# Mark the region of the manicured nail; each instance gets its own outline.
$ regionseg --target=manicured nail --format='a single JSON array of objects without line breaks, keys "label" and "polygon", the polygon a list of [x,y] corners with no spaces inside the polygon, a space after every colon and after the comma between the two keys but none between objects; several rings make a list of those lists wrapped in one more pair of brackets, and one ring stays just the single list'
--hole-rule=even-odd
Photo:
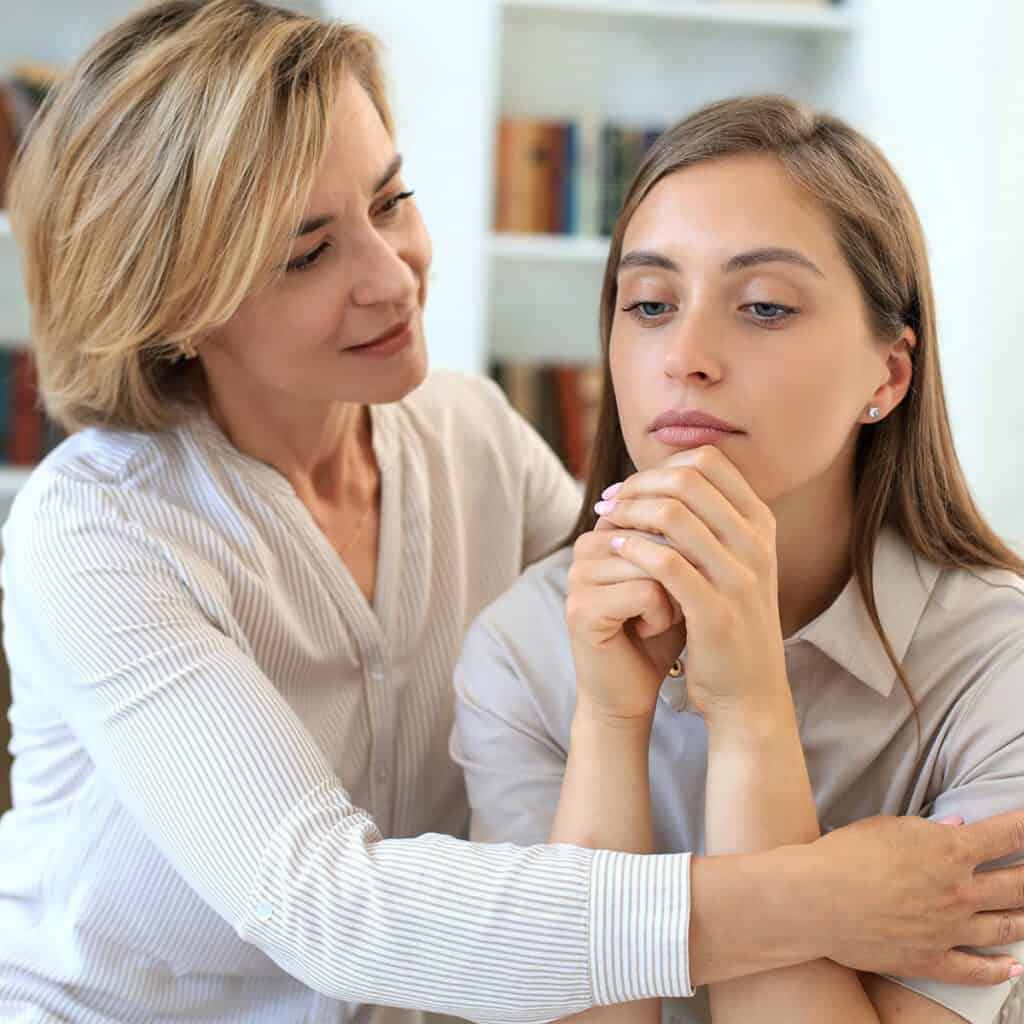
[{"label": "manicured nail", "polygon": [[609,513],[615,506],[616,502],[604,500],[596,503],[594,507],[595,511],[599,516],[603,516]]},{"label": "manicured nail", "polygon": [[1009,978],[1017,978],[1024,974],[1024,968],[1021,964],[1017,963],[1009,970]]},{"label": "manicured nail", "polygon": [[602,493],[602,499],[610,499],[620,491],[623,485],[622,482],[618,482],[605,489]]},{"label": "manicured nail", "polygon": [[625,538],[618,536],[611,540],[611,546],[613,550],[617,551],[621,550],[625,543]]},{"label": "manicured nail", "polygon": [[937,823],[958,826],[963,825],[964,821],[963,817],[958,815],[952,815],[937,820]]}]

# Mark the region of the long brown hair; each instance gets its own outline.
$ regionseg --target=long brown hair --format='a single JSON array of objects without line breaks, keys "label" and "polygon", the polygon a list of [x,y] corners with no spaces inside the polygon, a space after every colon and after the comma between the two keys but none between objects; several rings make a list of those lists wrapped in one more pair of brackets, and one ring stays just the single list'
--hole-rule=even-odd
[{"label": "long brown hair", "polygon": [[893,525],[920,556],[942,567],[993,567],[1024,574],[1024,561],[995,534],[973,502],[953,445],[938,358],[934,298],[922,227],[907,191],[880,149],[842,120],[815,112],[784,97],[763,96],[723,101],[705,107],[667,131],[650,149],[628,192],[613,233],[602,289],[600,319],[604,390],[583,509],[569,542],[594,528],[597,518],[592,508],[605,488],[635,472],[623,437],[610,375],[609,344],[617,300],[617,272],[624,234],[636,209],[657,183],[667,175],[702,162],[739,154],[762,153],[775,155],[794,180],[819,201],[830,216],[840,248],[859,281],[871,327],[879,340],[894,340],[909,325],[916,334],[912,385],[905,399],[884,421],[860,432],[855,457],[855,504],[850,559],[866,608],[912,704],[910,685],[882,627],[874,595],[873,556],[878,535],[886,524]]}]

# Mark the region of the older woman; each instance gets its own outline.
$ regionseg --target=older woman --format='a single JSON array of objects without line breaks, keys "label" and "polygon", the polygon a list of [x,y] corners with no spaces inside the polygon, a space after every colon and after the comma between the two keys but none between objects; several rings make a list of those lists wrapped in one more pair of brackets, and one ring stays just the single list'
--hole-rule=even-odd
[{"label": "older woman", "polygon": [[[490,847],[459,841],[468,817],[461,775],[446,754],[453,704],[450,677],[463,632],[476,613],[568,532],[578,510],[576,492],[549,452],[488,383],[454,375],[427,376],[421,321],[431,247],[402,175],[372,40],[350,26],[321,24],[250,0],[166,0],[118,25],[89,51],[48,104],[14,175],[12,217],[24,255],[42,388],[49,412],[75,434],[32,474],[4,530],[5,641],[13,673],[14,810],[0,826],[0,1016],[21,1021],[340,1021],[373,1017],[372,1004],[433,1009],[493,1020],[541,1020],[633,994],[678,997],[700,982],[809,960],[828,950],[861,968],[1003,981],[1009,962],[953,956],[956,943],[990,944],[1000,926],[1019,934],[1020,873],[1005,871],[974,882],[973,866],[1019,844],[1024,815],[959,830],[895,819],[783,852],[693,861],[685,855],[655,858],[561,846]],[[758,907],[737,934],[738,913]]]}]

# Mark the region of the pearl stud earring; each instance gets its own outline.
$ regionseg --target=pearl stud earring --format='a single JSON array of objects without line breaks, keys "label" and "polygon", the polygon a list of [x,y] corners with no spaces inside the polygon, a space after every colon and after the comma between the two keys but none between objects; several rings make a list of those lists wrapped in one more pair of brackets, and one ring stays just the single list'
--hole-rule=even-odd
[{"label": "pearl stud earring", "polygon": [[869,418],[873,420],[877,420],[881,415],[881,411],[879,407],[875,406],[871,406],[868,410],[868,414]]}]

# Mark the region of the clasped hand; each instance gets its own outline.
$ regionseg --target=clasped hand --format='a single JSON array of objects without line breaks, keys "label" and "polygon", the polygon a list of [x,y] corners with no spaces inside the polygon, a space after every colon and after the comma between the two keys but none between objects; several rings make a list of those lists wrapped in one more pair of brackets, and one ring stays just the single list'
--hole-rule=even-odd
[{"label": "clasped hand", "polygon": [[578,679],[578,707],[617,722],[652,716],[661,681],[685,645],[688,707],[710,719],[769,705],[787,684],[778,603],[778,573],[774,515],[721,450],[710,446],[674,454],[658,467],[640,471],[607,491],[596,509],[601,518],[595,530],[581,536],[575,545],[566,609]]}]

